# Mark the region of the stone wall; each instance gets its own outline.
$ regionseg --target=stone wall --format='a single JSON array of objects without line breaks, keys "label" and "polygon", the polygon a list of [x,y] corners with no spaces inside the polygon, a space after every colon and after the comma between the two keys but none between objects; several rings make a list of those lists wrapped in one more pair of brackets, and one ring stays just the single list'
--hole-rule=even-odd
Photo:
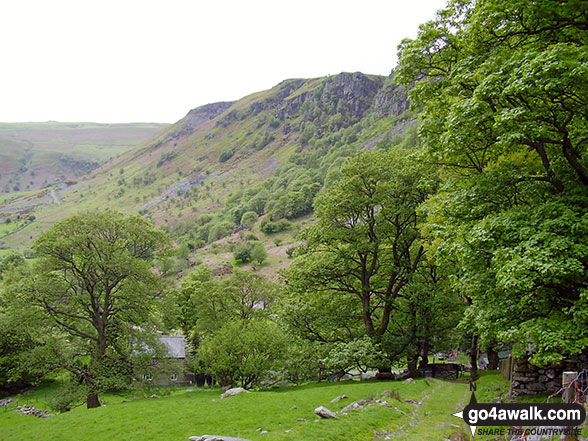
[{"label": "stone wall", "polygon": [[463,366],[459,364],[453,363],[432,363],[434,364],[429,364],[424,368],[419,370],[423,377],[430,377],[443,379],[448,380],[453,380],[458,379],[460,374],[465,370]]},{"label": "stone wall", "polygon": [[580,371],[588,368],[588,350],[585,350],[583,354],[575,355],[565,359],[557,365],[552,365],[541,367],[535,366],[531,364],[526,360],[518,360],[514,363],[511,384],[511,396],[529,395],[536,394],[552,394],[558,391],[562,386],[562,373],[565,371]]}]

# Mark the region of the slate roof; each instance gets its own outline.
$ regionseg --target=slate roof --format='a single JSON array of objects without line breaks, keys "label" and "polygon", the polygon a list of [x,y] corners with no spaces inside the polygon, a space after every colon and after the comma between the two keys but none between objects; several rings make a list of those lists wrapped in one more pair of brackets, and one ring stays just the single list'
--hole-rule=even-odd
[{"label": "slate roof", "polygon": [[185,341],[183,336],[163,336],[159,339],[166,347],[168,351],[168,355],[170,358],[183,359],[185,358]]}]

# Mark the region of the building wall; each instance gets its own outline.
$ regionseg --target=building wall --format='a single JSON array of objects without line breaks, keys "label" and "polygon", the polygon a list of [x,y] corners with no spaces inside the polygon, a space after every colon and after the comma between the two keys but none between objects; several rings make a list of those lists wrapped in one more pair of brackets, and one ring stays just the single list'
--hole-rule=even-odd
[{"label": "building wall", "polygon": [[[149,376],[153,379],[145,381],[150,381],[155,385],[164,386],[174,384],[185,385],[194,383],[195,378],[193,373],[187,371],[186,368],[185,359],[168,359],[162,362],[158,362],[153,366],[140,373],[142,381],[144,378],[144,374]],[[172,380],[172,376],[175,376],[175,380]]]}]

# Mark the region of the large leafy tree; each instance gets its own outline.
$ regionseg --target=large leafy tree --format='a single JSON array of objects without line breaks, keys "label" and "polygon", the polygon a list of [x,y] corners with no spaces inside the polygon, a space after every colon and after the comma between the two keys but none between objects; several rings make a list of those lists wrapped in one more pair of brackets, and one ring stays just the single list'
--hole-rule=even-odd
[{"label": "large leafy tree", "polygon": [[185,335],[190,335],[196,354],[197,370],[213,375],[224,387],[240,383],[244,388],[259,383],[270,370],[277,370],[280,366],[285,350],[286,339],[282,331],[272,319],[269,309],[277,293],[277,286],[267,281],[259,275],[236,269],[228,277],[213,277],[211,270],[205,265],[199,265],[184,280],[175,294],[178,311],[177,317]]},{"label": "large leafy tree", "polygon": [[468,314],[469,324],[488,342],[497,338],[513,342],[520,351],[532,348],[536,363],[554,361],[588,346],[586,322],[586,284],[588,261],[585,227],[588,204],[587,144],[588,90],[588,3],[581,1],[536,0],[481,1],[457,0],[438,13],[437,20],[422,25],[417,39],[404,41],[400,47],[400,61],[397,78],[412,89],[410,95],[414,105],[423,110],[421,135],[426,146],[426,159],[444,167],[445,186],[439,194],[427,203],[429,218],[445,256],[457,267],[458,289],[471,305]]},{"label": "large leafy tree", "polygon": [[109,211],[74,216],[58,223],[38,238],[33,247],[39,260],[28,275],[6,289],[10,292],[17,292],[20,301],[24,301],[51,321],[57,333],[67,336],[65,345],[52,347],[52,367],[68,369],[87,387],[87,408],[100,406],[99,391],[115,386],[118,380],[129,381],[132,373],[131,357],[137,342],[132,336],[139,326],[146,327],[155,301],[163,295],[163,282],[154,270],[152,264],[158,253],[165,251],[169,242],[166,236],[141,217],[126,217],[121,214]]},{"label": "large leafy tree", "polygon": [[308,339],[326,342],[348,342],[366,336],[383,348],[389,360],[378,367],[382,371],[390,370],[390,361],[396,360],[404,348],[391,340],[390,329],[408,284],[423,260],[424,248],[419,239],[417,208],[434,189],[436,180],[428,168],[407,158],[407,150],[396,150],[388,152],[363,152],[350,159],[342,169],[340,180],[318,198],[315,204],[316,224],[305,230],[303,236],[307,243],[299,252],[287,274],[290,298],[285,307],[284,318]]},{"label": "large leafy tree", "polygon": [[4,287],[17,283],[23,278],[28,276],[29,266],[25,259],[17,253],[13,252],[6,255],[0,259],[0,330],[0,390],[11,392],[36,382],[41,379],[47,371],[46,363],[43,357],[38,357],[39,352],[43,352],[46,345],[46,331],[51,328],[30,311],[29,305],[19,302]]}]

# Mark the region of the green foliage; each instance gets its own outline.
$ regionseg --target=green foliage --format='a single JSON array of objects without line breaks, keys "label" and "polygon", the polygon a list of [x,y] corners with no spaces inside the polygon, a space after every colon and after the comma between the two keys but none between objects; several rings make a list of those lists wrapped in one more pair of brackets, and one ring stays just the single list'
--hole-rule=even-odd
[{"label": "green foliage", "polygon": [[211,225],[208,235],[207,240],[208,244],[209,243],[216,241],[226,236],[232,232],[232,224],[228,222],[219,222],[221,223]]},{"label": "green foliage", "polygon": [[47,403],[52,410],[59,412],[64,412],[69,411],[74,407],[84,402],[86,393],[85,388],[72,381],[69,381],[64,384],[58,389],[48,398]]},{"label": "green foliage", "polygon": [[285,354],[286,341],[281,331],[273,322],[267,320],[257,320],[253,321],[229,321],[210,338],[204,341],[200,347],[198,353],[207,371],[215,376],[223,387],[233,386],[238,383],[245,388],[258,384],[267,375],[269,371],[279,366],[281,360]]},{"label": "green foliage", "polygon": [[248,211],[244,213],[243,214],[240,220],[240,224],[252,225],[256,223],[258,218],[257,212],[253,211]]},{"label": "green foliage", "polygon": [[186,336],[195,332],[203,337],[215,332],[225,321],[238,320],[247,320],[265,317],[267,313],[266,308],[272,301],[276,287],[272,284],[265,281],[261,276],[236,269],[231,276],[223,280],[213,278],[210,268],[205,265],[198,265],[182,283],[176,294],[177,302],[180,309],[180,321]]},{"label": "green foliage", "polygon": [[352,370],[357,370],[361,372],[365,372],[369,369],[375,366],[382,366],[385,361],[381,351],[369,337],[363,337],[346,342],[336,342],[330,346],[328,354],[322,361],[329,371],[340,377]]},{"label": "green foliage", "polygon": [[203,371],[213,375],[226,387],[238,382],[245,387],[258,383],[270,369],[277,367],[281,362],[284,352],[286,341],[279,327],[269,320],[267,308],[275,294],[275,286],[267,282],[260,276],[236,269],[233,275],[225,279],[214,279],[208,266],[200,265],[182,283],[175,295],[179,310],[179,320],[186,336],[190,335],[198,348],[196,364],[203,366]]},{"label": "green foliage", "polygon": [[0,281],[2,280],[3,274],[9,271],[13,270],[18,267],[26,265],[26,261],[24,257],[15,251],[12,251],[7,254],[1,257],[0,258]]},{"label": "green foliage", "polygon": [[175,158],[177,157],[177,152],[173,151],[169,152],[167,152],[161,155],[161,156],[157,163],[157,168],[161,167],[162,166],[166,163],[171,161]]},{"label": "green foliage", "polygon": [[247,263],[251,261],[251,253],[253,245],[253,242],[244,242],[237,245],[234,251],[233,255],[236,260],[240,260],[243,263]]},{"label": "green foliage", "polygon": [[490,0],[483,2],[452,2],[436,19],[422,26],[416,40],[404,40],[400,48],[399,80],[409,87],[413,105],[423,110],[420,132],[426,147],[424,159],[445,166],[443,191],[426,204],[431,235],[439,246],[439,255],[456,268],[454,289],[471,303],[462,326],[480,335],[488,343],[497,339],[512,343],[519,354],[534,346],[532,361],[542,363],[557,361],[588,346],[586,291],[584,285],[588,260],[583,239],[588,202],[588,145],[585,141],[588,117],[587,30],[579,23],[588,16],[588,4],[580,1],[562,2],[551,0],[531,2]]},{"label": "green foliage", "polygon": [[308,213],[312,211],[312,204],[315,196],[321,188],[321,185],[317,183],[303,185],[299,190],[290,192],[280,197],[278,201],[274,204],[270,217],[274,220],[285,218],[292,219]]},{"label": "green foliage", "polygon": [[[417,208],[435,188],[436,180],[434,174],[425,166],[407,158],[404,151],[393,151],[386,153],[360,153],[346,163],[342,171],[342,178],[327,191],[321,194],[315,203],[316,224],[303,231],[302,236],[308,243],[300,250],[289,269],[287,279],[290,295],[284,306],[283,317],[302,337],[317,341],[333,342],[337,341],[350,342],[366,336],[379,345],[388,334],[393,312],[404,297],[407,285],[423,261],[424,249],[419,238]],[[388,350],[386,354],[390,361],[396,361],[399,353]]]},{"label": "green foliage", "polygon": [[267,257],[267,253],[264,246],[262,242],[258,241],[255,241],[251,249],[251,260],[256,263],[260,265],[264,262]]},{"label": "green foliage", "polygon": [[68,335],[68,345],[51,348],[57,358],[56,365],[73,373],[87,389],[89,406],[100,404],[97,398],[97,392],[111,389],[121,384],[121,378],[130,381],[129,357],[132,351],[132,341],[137,338],[134,326],[145,326],[149,321],[153,303],[162,293],[163,281],[152,272],[152,260],[169,246],[166,236],[140,217],[125,217],[121,214],[108,211],[75,216],[58,223],[39,237],[34,244],[34,250],[39,259],[28,277],[8,284],[5,289],[15,297],[29,303],[31,309],[53,325],[58,335]]},{"label": "green foliage", "polygon": [[219,162],[225,162],[230,159],[233,155],[234,153],[232,149],[231,148],[227,148],[221,152],[221,154],[219,157]]},{"label": "green foliage", "polygon": [[291,228],[291,223],[285,219],[281,219],[275,222],[271,221],[269,218],[265,218],[260,225],[260,230],[264,233],[269,235],[277,233],[283,231],[285,231]]}]

